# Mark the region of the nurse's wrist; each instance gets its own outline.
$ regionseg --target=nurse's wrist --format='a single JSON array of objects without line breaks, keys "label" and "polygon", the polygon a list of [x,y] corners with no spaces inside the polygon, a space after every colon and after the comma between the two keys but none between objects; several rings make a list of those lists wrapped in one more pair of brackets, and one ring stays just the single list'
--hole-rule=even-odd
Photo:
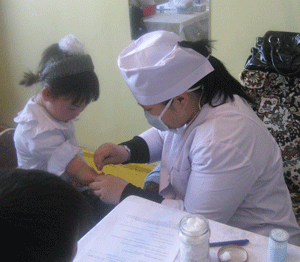
[{"label": "nurse's wrist", "polygon": [[125,149],[127,152],[128,156],[126,160],[126,161],[123,162],[129,162],[131,158],[131,149],[126,145],[122,145]]},{"label": "nurse's wrist", "polygon": [[150,161],[150,157],[149,150],[148,146],[144,139],[138,136],[136,136],[133,138],[134,139],[118,144],[123,146],[125,145],[130,149],[131,153],[131,155],[129,161],[124,162],[124,164],[131,162],[132,163],[147,163]]}]

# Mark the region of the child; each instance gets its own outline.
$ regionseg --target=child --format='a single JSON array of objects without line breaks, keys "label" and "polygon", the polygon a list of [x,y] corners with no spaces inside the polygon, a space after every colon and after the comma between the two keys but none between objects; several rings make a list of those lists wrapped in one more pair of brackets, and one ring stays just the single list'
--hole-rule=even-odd
[{"label": "child", "polygon": [[[72,262],[76,252],[76,245],[78,240],[86,231],[89,226],[91,211],[89,205],[81,194],[70,185],[56,176],[40,170],[32,170],[17,169],[4,171],[0,169],[0,227],[2,235],[5,240],[2,244],[1,250],[2,254],[6,253],[9,261],[22,262],[59,261]],[[16,247],[12,252],[11,247]]]},{"label": "child", "polygon": [[[84,52],[83,44],[78,41],[73,35],[68,35],[58,43],[52,45],[45,50],[43,54],[36,74],[31,72],[25,73],[20,85],[30,86],[39,82],[42,84],[42,89],[37,95],[29,99],[25,107],[14,120],[18,124],[14,136],[15,145],[17,152],[18,164],[19,168],[28,169],[38,169],[50,172],[77,186],[78,190],[80,191],[93,202],[95,196],[88,193],[84,187],[96,179],[99,174],[91,167],[88,166],[84,160],[82,151],[77,145],[73,122],[91,101],[96,101],[99,96],[99,82],[94,70],[93,62],[90,56]],[[103,206],[93,203],[98,207],[95,209],[103,209]]]}]

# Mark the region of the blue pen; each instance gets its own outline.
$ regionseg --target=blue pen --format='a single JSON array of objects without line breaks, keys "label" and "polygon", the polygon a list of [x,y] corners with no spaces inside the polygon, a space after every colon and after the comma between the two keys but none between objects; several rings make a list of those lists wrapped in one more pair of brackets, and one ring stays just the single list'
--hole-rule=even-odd
[{"label": "blue pen", "polygon": [[210,243],[210,247],[214,247],[227,245],[232,244],[242,246],[246,245],[249,241],[248,239],[242,239],[240,240],[234,240],[228,241],[216,242]]}]

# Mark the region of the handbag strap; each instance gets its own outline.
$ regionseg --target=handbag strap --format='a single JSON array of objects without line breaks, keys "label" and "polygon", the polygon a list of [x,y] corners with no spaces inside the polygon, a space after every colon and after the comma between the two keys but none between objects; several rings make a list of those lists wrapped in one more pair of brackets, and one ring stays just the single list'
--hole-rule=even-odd
[{"label": "handbag strap", "polygon": [[[280,43],[280,38],[278,37],[270,36],[268,40],[269,44],[270,42],[271,50],[271,58],[272,64],[277,73],[282,74],[280,75],[292,76],[298,74],[300,72],[300,68],[294,72],[290,73],[284,73],[279,70],[275,64],[274,53],[274,51],[276,48]],[[276,41],[274,41],[274,38],[276,38]]]}]

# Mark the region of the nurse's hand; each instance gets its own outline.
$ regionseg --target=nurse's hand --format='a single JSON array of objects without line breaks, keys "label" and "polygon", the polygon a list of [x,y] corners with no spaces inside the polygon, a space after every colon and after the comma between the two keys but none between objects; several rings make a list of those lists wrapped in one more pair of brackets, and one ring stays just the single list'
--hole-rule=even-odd
[{"label": "nurse's hand", "polygon": [[107,143],[102,145],[95,151],[94,156],[94,161],[96,166],[99,171],[102,170],[103,167],[108,164],[119,164],[124,162],[128,160],[130,156],[129,157],[129,152],[121,145],[116,145],[111,143]]},{"label": "nurse's hand", "polygon": [[118,177],[113,176],[114,175],[107,175],[103,175],[98,177],[95,182],[92,183],[88,186],[93,190],[94,190],[95,195],[99,196],[100,199],[104,202],[108,204],[112,204],[117,205],[120,201],[121,196],[124,189],[128,183],[128,182]]}]

